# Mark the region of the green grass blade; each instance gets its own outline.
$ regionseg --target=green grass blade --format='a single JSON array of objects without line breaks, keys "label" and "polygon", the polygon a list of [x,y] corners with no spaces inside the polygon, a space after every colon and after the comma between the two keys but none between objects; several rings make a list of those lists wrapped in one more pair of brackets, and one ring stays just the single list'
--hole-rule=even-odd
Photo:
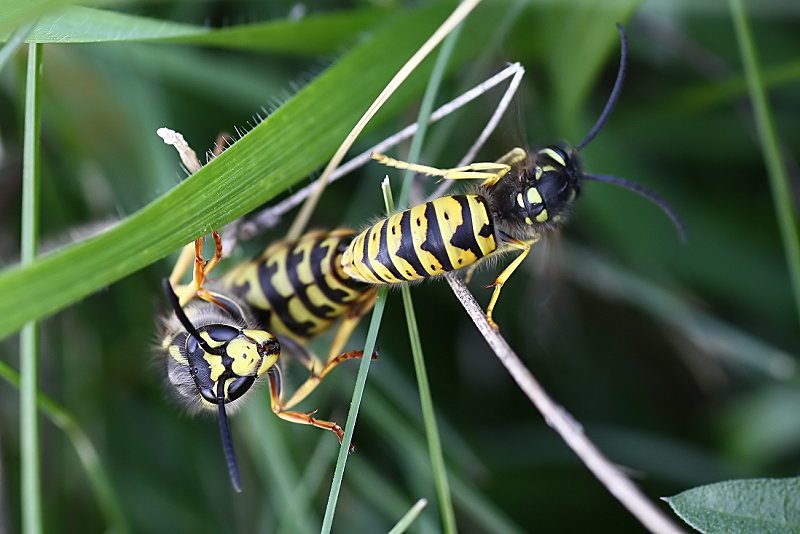
[{"label": "green grass blade", "polygon": [[[429,456],[416,426],[408,425],[378,392],[371,392],[370,401],[363,409],[364,417],[373,426],[385,433],[385,437],[393,446],[415,468],[412,476],[428,476]],[[479,531],[514,534],[526,531],[516,524],[482,493],[465,480],[464,476],[457,472],[451,472],[450,481],[454,499],[465,517],[465,521]]]},{"label": "green grass blade", "polygon": [[298,20],[279,20],[262,23],[241,25],[220,29],[205,35],[187,35],[168,40],[176,42],[191,44],[213,45],[225,48],[255,50],[308,55],[329,53],[338,51],[340,47],[352,42],[362,32],[370,28],[387,16],[385,10],[372,8],[347,11],[340,13],[311,14]]},{"label": "green grass blade", "polygon": [[330,533],[346,464],[353,433],[361,402],[372,355],[375,349],[379,329],[388,293],[388,287],[384,286],[380,288],[372,315],[363,353],[365,355],[361,359],[345,428],[345,434],[338,455],[321,531],[324,534]]},{"label": "green grass blade", "polygon": [[[38,324],[34,321],[24,325],[20,340],[21,389],[20,416],[21,483],[22,507],[22,528],[24,532],[34,534],[42,531],[40,465],[39,460],[40,454],[37,405],[38,371]],[[24,136],[22,210],[21,261],[23,265],[31,265],[37,253],[39,228],[40,149],[41,108],[40,104],[41,88],[42,44],[29,45],[26,90]]]},{"label": "green grass blade", "polygon": [[419,332],[409,286],[404,284],[401,289],[416,375],[420,396],[429,455],[431,461],[444,532],[451,533],[457,532],[455,516],[443,453],[435,415]]},{"label": "green grass blade", "polygon": [[400,534],[405,532],[417,518],[427,505],[428,504],[426,499],[420,499],[409,510],[388,533],[391,534]]},{"label": "green grass blade", "polygon": [[[457,531],[454,511],[434,408],[427,374],[419,331],[413,306],[413,302],[408,285],[404,285],[401,290],[416,376],[431,462],[444,532],[452,533]],[[426,89],[417,119],[418,129],[412,140],[408,158],[413,162],[419,159],[436,97],[454,48],[464,25],[458,25],[443,42]],[[398,205],[402,208],[406,208],[415,172],[405,171]]]},{"label": "green grass blade", "polygon": [[[86,473],[99,508],[105,518],[109,532],[120,533],[125,533],[130,531],[128,524],[118,497],[102,464],[98,453],[88,436],[69,412],[47,396],[38,393],[37,398],[38,409],[57,427],[62,430],[72,444]],[[0,361],[0,376],[9,383],[19,388],[21,384],[21,378],[17,372],[4,362]]]},{"label": "green grass blade", "polygon": [[787,172],[782,157],[778,137],[764,86],[760,65],[742,0],[729,0],[741,56],[754,113],[758,136],[768,172],[777,217],[793,289],[795,303],[800,321],[800,239]]},{"label": "green grass blade", "polygon": [[[371,361],[377,342],[377,338],[383,313],[388,295],[388,286],[384,286],[379,289],[376,302],[374,307],[362,357],[360,363],[349,411],[345,427],[345,431],[338,455],[321,531],[324,534],[330,533],[348,456],[350,452],[352,437],[362,398]],[[387,213],[392,213],[394,206],[391,189],[387,178],[382,183],[382,191],[386,206]]]},{"label": "green grass blade", "polygon": [[[251,211],[306,176],[325,161],[385,83],[447,13],[447,6],[436,5],[405,14],[391,21],[369,41],[354,49],[220,156],[167,193],[105,232],[39,257],[28,267],[13,267],[0,272],[0,339],[20,328],[25,322],[46,316],[107,285],[173,252],[186,243]],[[389,111],[406,102],[423,81],[424,67],[420,76],[413,76],[387,105]],[[460,49],[462,61],[480,45],[476,42]],[[313,128],[309,127],[308,116],[314,116]],[[355,86],[360,88],[355,92],[345,89]]]},{"label": "green grass blade", "polygon": [[[223,48],[255,50],[302,55],[327,54],[338,51],[341,47],[353,41],[355,36],[379,23],[386,13],[382,10],[372,8],[325,14],[316,14],[297,20],[278,20],[247,24],[217,29],[92,8],[72,6],[55,13],[45,15],[33,25],[27,38],[28,42],[51,43],[63,44],[144,41],[154,41],[217,46]],[[10,38],[8,31],[0,41]]]}]

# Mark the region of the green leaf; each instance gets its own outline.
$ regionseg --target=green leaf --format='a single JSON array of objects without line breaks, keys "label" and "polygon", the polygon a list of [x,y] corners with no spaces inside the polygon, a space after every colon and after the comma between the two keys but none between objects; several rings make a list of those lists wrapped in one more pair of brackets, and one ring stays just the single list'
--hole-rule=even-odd
[{"label": "green leaf", "polygon": [[[77,3],[77,0],[0,0],[0,35],[5,35],[24,23],[30,22],[41,16],[58,9]],[[91,1],[87,2],[80,2],[84,4],[93,3]],[[99,0],[94,3],[101,3]]]},{"label": "green leaf", "polygon": [[[387,15],[385,11],[374,8],[312,15],[296,20],[278,20],[214,29],[104,10],[75,6],[45,15],[34,24],[27,38],[27,42],[50,43],[91,43],[131,41],[165,41],[193,44],[213,45],[224,48],[259,50],[298,54],[323,54],[335,52],[346,44],[354,41],[360,33],[372,27]],[[12,27],[1,33],[0,41],[8,40]]]},{"label": "green leaf", "polygon": [[[448,5],[435,5],[406,13],[391,20],[368,41],[354,49],[221,155],[178,186],[105,232],[39,257],[28,268],[14,267],[0,272],[0,339],[18,329],[24,322],[44,317],[169,254],[188,242],[249,212],[308,175],[330,156],[349,130],[390,78],[444,17],[448,11]],[[387,108],[404,104],[426,79],[424,67],[388,103]],[[454,64],[474,52],[481,44],[474,40],[454,57]]]},{"label": "green leaf", "polygon": [[705,533],[796,533],[800,528],[800,477],[781,479],[756,479],[728,481],[695,488],[665,499],[679,516],[691,526]]}]

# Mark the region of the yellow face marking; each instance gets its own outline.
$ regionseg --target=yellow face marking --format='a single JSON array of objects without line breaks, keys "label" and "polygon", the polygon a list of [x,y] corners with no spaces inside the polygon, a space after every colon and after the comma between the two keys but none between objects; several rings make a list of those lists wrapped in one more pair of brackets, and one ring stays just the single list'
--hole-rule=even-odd
[{"label": "yellow face marking", "polygon": [[531,225],[533,224],[532,219],[531,221],[530,217],[526,217],[525,220],[526,224]]},{"label": "yellow face marking", "polygon": [[536,221],[540,222],[544,222],[548,220],[548,214],[547,209],[543,209],[536,217]]},{"label": "yellow face marking", "polygon": [[540,194],[536,188],[530,187],[527,192],[527,197],[528,201],[531,205],[538,204],[542,204],[543,200]]},{"label": "yellow face marking", "polygon": [[238,337],[230,342],[226,348],[226,353],[233,361],[231,369],[237,376],[246,376],[255,374],[256,366],[260,363],[257,344],[243,337]]},{"label": "yellow face marking", "polygon": [[[222,362],[222,356],[210,354],[204,351],[203,357],[209,366],[210,370],[210,377],[212,381],[216,383],[221,375],[225,372],[225,368]],[[211,347],[217,347],[222,345],[225,343],[212,339],[208,333],[204,331],[199,334]]]},{"label": "yellow face marking", "polygon": [[556,167],[550,165],[546,165],[541,167],[543,173],[546,172],[552,172],[557,170]]},{"label": "yellow face marking", "polygon": [[[260,366],[256,370],[256,374],[260,376],[270,369],[277,361],[281,352],[279,351],[273,354],[268,354],[264,356]],[[244,331],[245,335],[253,339],[258,343],[263,344],[276,338],[268,332],[260,330],[252,330],[248,329]]]},{"label": "yellow face marking", "polygon": [[523,198],[522,193],[519,193],[516,198],[517,202],[518,205],[522,208],[524,208],[524,202]]},{"label": "yellow face marking", "polygon": [[566,163],[562,157],[559,153],[549,148],[544,148],[540,152],[548,155],[552,159],[562,166],[566,166]]},{"label": "yellow face marking", "polygon": [[534,177],[537,181],[541,178],[543,174],[543,170],[540,166],[536,166],[534,170]]}]

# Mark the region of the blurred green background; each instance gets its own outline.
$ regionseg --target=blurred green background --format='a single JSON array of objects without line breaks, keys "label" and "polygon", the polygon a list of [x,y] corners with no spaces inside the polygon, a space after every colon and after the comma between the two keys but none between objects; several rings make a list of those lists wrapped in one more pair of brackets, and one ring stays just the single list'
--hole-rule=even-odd
[{"label": "blurred green background", "polygon": [[[627,26],[630,53],[626,84],[613,117],[582,156],[586,170],[626,177],[659,192],[685,220],[690,240],[682,246],[665,216],[639,196],[599,183],[587,183],[571,224],[539,246],[506,287],[495,314],[504,335],[551,395],[583,425],[587,434],[655,500],[697,485],[731,478],[796,475],[800,466],[800,391],[795,367],[800,331],[763,157],[757,140],[730,13],[725,3],[689,4],[658,0],[611,5],[597,2],[488,2],[483,30],[460,35],[483,50],[451,70],[436,103],[442,103],[515,60],[528,70],[512,107],[478,159],[490,162],[517,145],[533,147],[565,139],[577,144],[597,117],[612,87],[619,56],[615,19]],[[46,418],[41,421],[44,522],[47,531],[102,531],[113,525],[139,532],[316,531],[324,511],[338,444],[328,433],[279,421],[269,412],[266,390],[231,420],[246,492],[237,496],[230,490],[214,419],[187,417],[165,392],[159,364],[151,356],[157,318],[165,309],[160,283],[175,257],[155,263],[41,322],[41,390],[73,415],[95,446],[124,519],[111,526],[67,437]],[[199,154],[211,146],[219,131],[249,130],[254,113],[275,108],[413,2],[214,2],[129,3],[115,8],[139,16],[214,27],[338,12],[359,30],[343,35],[320,31],[303,37],[309,49],[285,53],[259,51],[256,41],[240,50],[165,43],[48,44],[44,47],[41,230],[45,251],[72,242],[128,216],[184,179],[176,153],[154,134],[161,125],[179,130]],[[642,528],[584,467],[542,419],[490,351],[443,281],[415,285],[413,295],[460,528],[463,532],[538,531],[578,532],[606,525],[621,533]],[[386,532],[419,497],[435,500],[401,301],[391,294],[379,337],[380,359],[372,366],[355,435],[359,452],[350,456],[334,525],[334,532]],[[787,166],[797,186],[796,147],[800,145],[800,9],[789,1],[747,5]],[[18,263],[25,47],[0,71],[0,256],[4,267]],[[361,227],[384,211],[378,181],[387,169],[371,164],[329,188],[312,219],[313,228]],[[422,162],[444,167],[456,164],[494,111],[500,92],[495,90],[430,129]],[[19,398],[17,388],[0,385],[1,488],[6,531],[19,530]],[[356,365],[340,367],[301,407],[344,424]],[[355,147],[364,150],[415,118],[419,93],[407,107],[383,117]],[[285,234],[291,215],[278,227],[230,252],[227,265],[248,258]],[[484,307],[491,292],[482,288],[499,272],[497,264],[480,272],[470,287]],[[433,501],[413,531],[439,532],[439,516]],[[18,369],[17,335],[0,342],[1,359]],[[367,328],[361,326],[347,349],[358,349]],[[325,354],[327,337],[313,346]]]}]

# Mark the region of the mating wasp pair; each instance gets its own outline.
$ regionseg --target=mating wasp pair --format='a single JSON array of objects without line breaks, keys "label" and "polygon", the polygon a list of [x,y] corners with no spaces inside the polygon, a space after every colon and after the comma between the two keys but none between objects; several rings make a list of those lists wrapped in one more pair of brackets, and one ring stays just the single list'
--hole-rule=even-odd
[{"label": "mating wasp pair", "polygon": [[[195,243],[194,279],[178,299],[172,288],[182,273],[179,268],[164,286],[178,320],[168,319],[161,351],[166,358],[169,382],[189,406],[218,410],[223,444],[234,486],[238,489],[240,482],[227,425],[226,405],[238,403],[262,375],[268,377],[272,410],[281,418],[334,431],[341,440],[342,430],[336,423],[315,419],[311,414],[292,411],[340,361],[363,356],[360,352],[340,353],[361,317],[373,307],[377,293],[375,285],[407,283],[478,265],[484,258],[507,252],[520,252],[496,279],[486,313],[488,322],[497,329],[492,314],[503,286],[544,233],[564,225],[586,179],[616,184],[643,196],[666,212],[683,238],[683,226],[671,207],[661,197],[637,184],[618,177],[582,172],[578,152],[591,142],[607,120],[621,91],[626,66],[627,48],[624,31],[620,25],[621,59],[614,87],[604,109],[589,133],[575,148],[552,145],[531,153],[517,147],[493,163],[473,163],[460,168],[442,169],[399,161],[377,153],[372,157],[385,165],[448,179],[482,179],[473,192],[440,197],[387,217],[358,233],[345,229],[311,232],[294,242],[278,242],[254,260],[240,265],[206,289],[204,281],[223,254],[218,237],[215,258],[206,264],[202,258],[202,239]],[[284,401],[279,363],[280,345],[274,335],[280,336],[283,343],[292,345],[311,374],[288,401]],[[341,323],[324,363],[303,348],[307,341],[324,331],[341,318]]]}]

